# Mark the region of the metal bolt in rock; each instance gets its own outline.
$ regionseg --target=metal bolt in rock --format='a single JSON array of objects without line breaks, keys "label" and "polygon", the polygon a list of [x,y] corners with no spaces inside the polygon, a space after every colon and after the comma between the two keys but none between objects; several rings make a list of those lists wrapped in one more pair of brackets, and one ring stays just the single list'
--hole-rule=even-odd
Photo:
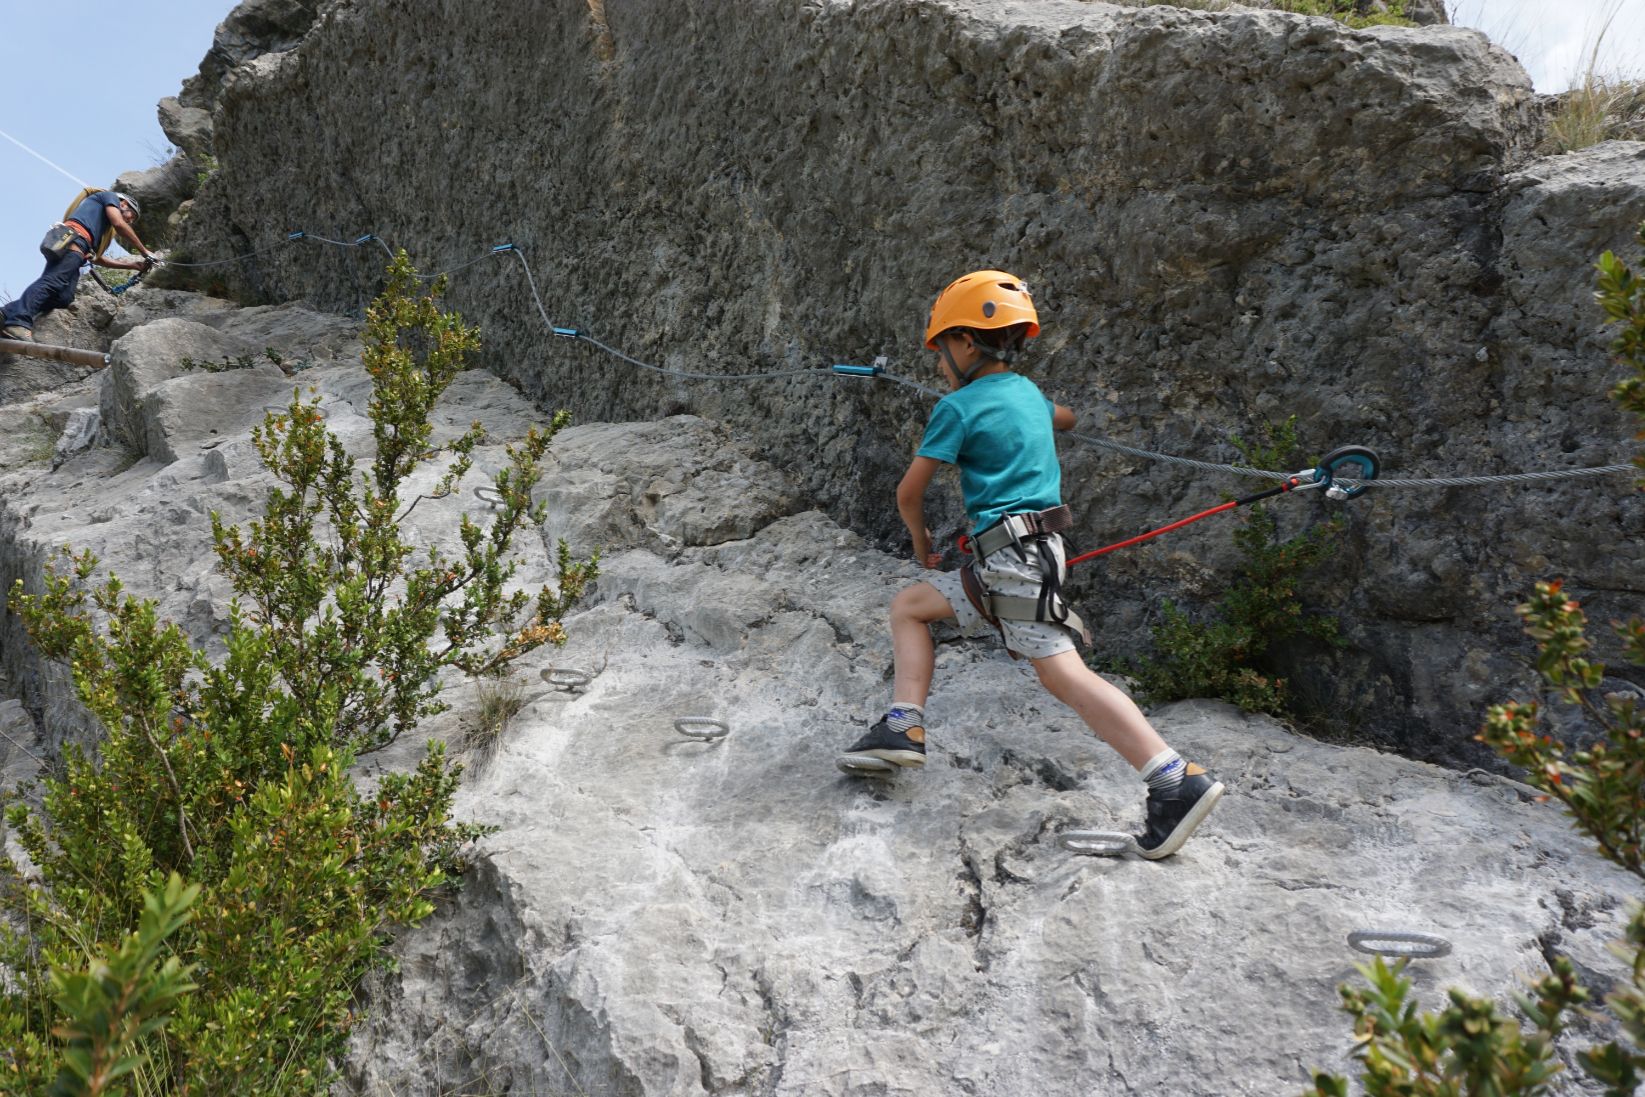
[{"label": "metal bolt in rock", "polygon": [[1430,959],[1445,956],[1452,951],[1452,943],[1439,935],[1413,931],[1364,929],[1350,932],[1348,942],[1351,947],[1363,953],[1417,959]]},{"label": "metal bolt in rock", "polygon": [[557,690],[568,692],[580,691],[588,686],[592,680],[592,675],[586,672],[568,668],[550,668],[543,669],[539,677]]},{"label": "metal bolt in rock", "polygon": [[708,717],[689,716],[679,718],[674,721],[674,728],[683,735],[705,741],[717,741],[729,735],[731,730],[727,723]]},{"label": "metal bolt in rock", "polygon": [[1074,830],[1061,833],[1057,838],[1057,844],[1063,850],[1080,855],[1099,856],[1118,856],[1141,851],[1133,836],[1121,832],[1089,831]]}]

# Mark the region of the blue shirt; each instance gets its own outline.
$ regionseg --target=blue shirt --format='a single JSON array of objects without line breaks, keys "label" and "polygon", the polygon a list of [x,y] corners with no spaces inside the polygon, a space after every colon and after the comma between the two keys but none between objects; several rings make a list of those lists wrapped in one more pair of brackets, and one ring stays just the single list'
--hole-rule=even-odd
[{"label": "blue shirt", "polygon": [[976,531],[988,528],[1007,514],[1048,509],[1061,504],[1060,477],[1052,421],[1055,404],[1046,399],[1034,383],[1022,375],[1007,371],[980,377],[942,398],[932,412],[917,454],[959,466],[965,507]]},{"label": "blue shirt", "polygon": [[106,207],[119,205],[119,199],[114,191],[101,191],[89,196],[76,206],[68,219],[77,222],[89,231],[94,242],[98,242],[111,227],[107,216]]}]

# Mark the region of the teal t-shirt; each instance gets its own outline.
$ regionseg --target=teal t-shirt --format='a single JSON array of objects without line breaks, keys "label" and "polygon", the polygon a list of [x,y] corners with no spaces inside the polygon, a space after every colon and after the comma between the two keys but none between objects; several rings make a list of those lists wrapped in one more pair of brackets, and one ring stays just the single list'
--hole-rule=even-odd
[{"label": "teal t-shirt", "polygon": [[942,398],[932,412],[917,454],[959,466],[965,507],[975,530],[985,529],[1009,513],[1044,510],[1061,504],[1060,475],[1052,419],[1054,406],[1027,377],[1008,371],[981,377]]}]

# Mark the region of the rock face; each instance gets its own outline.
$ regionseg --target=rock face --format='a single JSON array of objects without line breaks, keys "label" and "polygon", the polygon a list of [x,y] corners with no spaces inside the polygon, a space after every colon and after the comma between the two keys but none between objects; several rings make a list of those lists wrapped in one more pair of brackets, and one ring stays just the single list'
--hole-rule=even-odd
[{"label": "rock face", "polygon": [[[1621,462],[1631,430],[1604,395],[1616,376],[1587,293],[1598,249],[1625,246],[1645,204],[1645,148],[1625,144],[1530,164],[1540,116],[1523,70],[1476,32],[1444,26],[1353,31],[1327,20],[1267,12],[1218,13],[1055,0],[752,0],[737,4],[644,0],[486,0],[411,8],[385,0],[341,0],[209,60],[183,101],[214,106],[213,144],[223,167],[198,197],[188,247],[201,260],[267,248],[299,229],[348,242],[369,231],[440,270],[513,240],[533,267],[547,315],[667,367],[724,374],[890,357],[896,372],[930,379],[919,335],[935,290],[968,268],[1007,267],[1033,286],[1046,328],[1027,369],[1093,433],[1148,449],[1237,462],[1232,442],[1296,415],[1305,462],[1343,443],[1376,447],[1390,476],[1494,473]],[[1383,488],[1352,504],[1339,553],[1308,597],[1345,620],[1348,650],[1294,653],[1280,667],[1319,719],[1418,756],[1486,764],[1471,740],[1481,701],[1524,679],[1511,605],[1538,579],[1557,576],[1607,614],[1637,611],[1645,510],[1624,477],[1493,489]],[[802,496],[883,546],[900,541],[891,495],[929,404],[903,389],[824,374],[737,384],[663,377],[547,334],[514,253],[457,271],[452,299],[485,329],[490,363],[545,406],[570,406],[582,419],[651,419],[686,410],[715,419],[791,470]],[[1144,651],[1162,599],[1202,609],[1237,563],[1226,521],[1105,559],[1072,587],[1109,660]],[[1248,482],[1069,444],[1064,481],[1086,547],[1130,535],[1250,487]],[[230,266],[232,291],[356,310],[370,299],[382,259],[375,244],[344,250],[308,240]],[[1287,531],[1338,511],[1315,497],[1286,506]],[[961,522],[955,492],[931,516],[944,541]]]},{"label": "rock face", "polygon": [[[1271,1096],[1298,1088],[1303,1067],[1342,1065],[1350,1029],[1335,1009],[1337,984],[1355,977],[1345,935],[1356,928],[1422,930],[1448,937],[1455,952],[1411,969],[1426,1003],[1454,984],[1506,998],[1552,949],[1570,954],[1599,987],[1621,974],[1603,943],[1619,935],[1631,886],[1520,785],[1479,771],[1466,775],[1366,749],[1323,745],[1215,703],[1180,703],[1152,714],[1168,740],[1228,781],[1230,794],[1183,854],[1160,864],[1075,857],[1056,843],[1069,828],[1130,829],[1140,821],[1141,782],[991,643],[942,636],[928,765],[887,785],[840,777],[832,760],[887,695],[886,602],[916,572],[809,506],[801,474],[778,468],[724,424],[682,414],[654,422],[573,426],[555,441],[539,497],[551,515],[520,551],[523,584],[544,582],[559,537],[606,550],[597,592],[568,622],[570,645],[537,653],[517,671],[528,705],[495,742],[476,738],[474,688],[454,684],[454,709],[426,727],[469,761],[461,816],[496,826],[462,892],[398,946],[400,969],[373,981],[341,1091],[375,1096],[485,1091],[609,1095],[976,1095],[1201,1092]],[[34,581],[57,544],[85,547],[209,647],[225,623],[228,592],[210,559],[208,512],[242,523],[257,513],[268,485],[246,437],[263,404],[263,367],[169,372],[180,347],[259,346],[265,361],[313,362],[297,375],[354,453],[369,452],[368,386],[346,323],[297,308],[238,310],[172,293],[176,316],[138,323],[121,313],[111,369],[75,387],[0,408],[0,439],[63,407],[106,409],[106,433],[137,448],[96,445],[50,468],[47,453],[0,462],[0,579]],[[8,615],[0,614],[0,681],[14,682],[45,729],[40,737],[18,703],[0,701],[0,775],[22,779],[64,739],[88,737],[60,668],[42,667]],[[478,370],[460,378],[436,413],[437,442],[480,418],[494,435],[475,455],[479,475],[502,467],[502,444],[547,417],[497,378]],[[461,511],[484,512],[470,492],[419,504],[408,529],[423,544],[450,539]],[[724,720],[731,733],[717,744],[688,740],[673,727],[685,715]],[[545,669],[583,671],[587,685],[563,690],[540,681]],[[364,765],[362,778],[419,750],[409,742]]]}]

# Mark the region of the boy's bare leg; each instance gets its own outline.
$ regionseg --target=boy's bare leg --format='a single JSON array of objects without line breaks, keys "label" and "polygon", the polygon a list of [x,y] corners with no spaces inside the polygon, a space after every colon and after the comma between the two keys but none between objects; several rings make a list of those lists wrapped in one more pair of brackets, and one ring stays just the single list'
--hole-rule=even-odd
[{"label": "boy's bare leg", "polygon": [[[1138,771],[1168,747],[1137,706],[1124,692],[1087,667],[1077,651],[1071,650],[1032,661],[1040,680],[1055,697],[1074,710],[1094,733],[1118,752]],[[901,680],[901,658],[897,663],[899,687]]]},{"label": "boy's bare leg", "polygon": [[895,668],[893,702],[923,707],[929,695],[934,671],[934,646],[929,627],[931,622],[955,616],[946,599],[929,583],[920,582],[904,589],[893,599],[890,616]]},{"label": "boy's bare leg", "polygon": [[1075,710],[1093,731],[1126,759],[1149,786],[1144,833],[1135,836],[1137,853],[1152,860],[1173,855],[1192,834],[1224,793],[1224,786],[1198,766],[1188,763],[1170,749],[1134,703],[1123,692],[1089,669],[1075,650],[1032,661],[1041,681],[1053,695]]},{"label": "boy's bare leg", "polygon": [[888,766],[918,766],[924,764],[926,751],[923,707],[930,690],[934,668],[934,647],[929,628],[930,622],[953,616],[949,603],[931,584],[922,582],[904,589],[893,599],[890,616],[895,664],[894,700],[883,718],[842,756],[839,765],[849,773],[882,774]]}]

